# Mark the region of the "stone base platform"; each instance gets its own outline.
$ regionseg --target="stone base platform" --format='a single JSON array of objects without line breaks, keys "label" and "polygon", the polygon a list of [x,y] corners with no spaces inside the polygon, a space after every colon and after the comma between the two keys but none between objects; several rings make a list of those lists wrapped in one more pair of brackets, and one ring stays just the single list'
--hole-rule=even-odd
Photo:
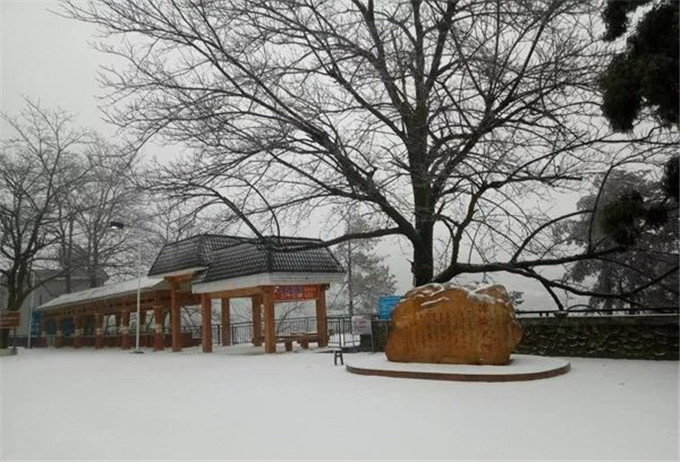
[{"label": "stone base platform", "polygon": [[390,362],[382,352],[368,355],[358,355],[354,358],[347,357],[346,370],[351,373],[362,375],[369,375],[400,378],[409,378],[435,380],[493,382],[525,381],[549,378],[567,373],[570,369],[570,362],[563,359],[529,355],[511,355],[511,360],[508,365],[500,366],[489,366]]}]

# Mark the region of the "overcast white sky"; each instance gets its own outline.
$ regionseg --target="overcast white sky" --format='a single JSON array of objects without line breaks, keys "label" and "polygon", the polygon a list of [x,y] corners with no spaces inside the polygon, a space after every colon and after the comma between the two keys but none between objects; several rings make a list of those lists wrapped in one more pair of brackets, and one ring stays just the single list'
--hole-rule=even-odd
[{"label": "overcast white sky", "polygon": [[23,106],[22,95],[41,101],[50,107],[58,106],[76,115],[79,123],[109,134],[113,131],[101,120],[95,95],[100,92],[95,78],[98,65],[103,61],[103,57],[88,45],[87,41],[92,39],[93,27],[57,16],[47,10],[58,8],[58,1],[25,1],[1,0],[1,22],[0,27],[2,44],[1,79],[0,99],[3,111],[10,114],[18,112]]},{"label": "overcast white sky", "polygon": [[[32,1],[0,0],[0,49],[0,107],[5,113],[14,114],[22,109],[24,96],[39,100],[49,107],[59,107],[75,115],[78,124],[96,130],[105,136],[112,137],[115,131],[102,120],[97,97],[102,91],[98,84],[96,75],[99,66],[113,63],[111,58],[98,52],[88,43],[96,40],[96,30],[91,26],[58,16],[49,10],[59,10],[58,1]],[[406,244],[399,245],[393,240],[383,240],[379,247],[379,252],[387,256],[390,267],[398,281],[398,292],[402,293],[411,287],[410,263],[406,260],[411,248]],[[538,284],[518,278],[494,274],[495,279],[506,284],[508,288],[524,291],[526,303],[522,308],[533,309],[553,308],[547,296]],[[157,156],[180,152],[180,148],[173,146],[149,146],[145,154]],[[575,204],[563,204],[566,209],[575,209]]]}]

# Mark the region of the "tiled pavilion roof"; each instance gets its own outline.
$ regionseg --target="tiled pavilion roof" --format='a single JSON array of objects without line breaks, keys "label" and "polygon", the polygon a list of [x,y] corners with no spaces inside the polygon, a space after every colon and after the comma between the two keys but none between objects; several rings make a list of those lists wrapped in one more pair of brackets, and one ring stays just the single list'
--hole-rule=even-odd
[{"label": "tiled pavilion roof", "polygon": [[219,248],[241,242],[243,238],[229,236],[206,234],[202,234],[164,245],[149,271],[148,276],[162,275],[192,268],[206,268],[211,264],[213,252]]},{"label": "tiled pavilion roof", "polygon": [[261,239],[205,234],[167,244],[162,249],[147,275],[158,276],[189,270],[199,273],[192,282],[202,283],[262,273],[345,273],[341,265],[328,248],[304,248],[322,242],[315,239],[269,236]]},{"label": "tiled pavilion roof", "polygon": [[213,255],[213,262],[193,281],[203,283],[262,273],[345,273],[339,262],[327,248],[304,248],[305,245],[312,245],[321,241],[310,239],[279,237],[268,237],[263,240],[245,240],[216,250]]}]

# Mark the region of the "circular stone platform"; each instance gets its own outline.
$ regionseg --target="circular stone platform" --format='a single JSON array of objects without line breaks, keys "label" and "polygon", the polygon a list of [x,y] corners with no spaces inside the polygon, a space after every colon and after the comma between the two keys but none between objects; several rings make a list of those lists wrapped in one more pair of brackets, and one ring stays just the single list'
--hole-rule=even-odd
[{"label": "circular stone platform", "polygon": [[563,359],[545,357],[529,355],[511,355],[510,364],[502,366],[489,366],[392,362],[387,360],[385,354],[377,353],[354,359],[348,359],[346,370],[351,373],[363,375],[370,375],[401,378],[410,378],[436,380],[494,382],[522,381],[544,379],[564,374],[570,370],[570,363]]}]

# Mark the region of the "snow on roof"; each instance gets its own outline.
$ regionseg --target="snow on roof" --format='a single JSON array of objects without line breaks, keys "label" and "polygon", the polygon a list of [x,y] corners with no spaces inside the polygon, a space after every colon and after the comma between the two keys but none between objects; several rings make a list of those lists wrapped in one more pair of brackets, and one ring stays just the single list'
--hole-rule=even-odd
[{"label": "snow on roof", "polygon": [[138,286],[138,279],[140,288],[143,292],[152,290],[169,289],[168,283],[161,278],[157,278],[145,276],[145,277],[128,280],[102,286],[62,295],[47,302],[37,307],[36,310],[41,311],[45,311],[50,309],[67,305],[73,305],[125,295],[136,293]]}]

